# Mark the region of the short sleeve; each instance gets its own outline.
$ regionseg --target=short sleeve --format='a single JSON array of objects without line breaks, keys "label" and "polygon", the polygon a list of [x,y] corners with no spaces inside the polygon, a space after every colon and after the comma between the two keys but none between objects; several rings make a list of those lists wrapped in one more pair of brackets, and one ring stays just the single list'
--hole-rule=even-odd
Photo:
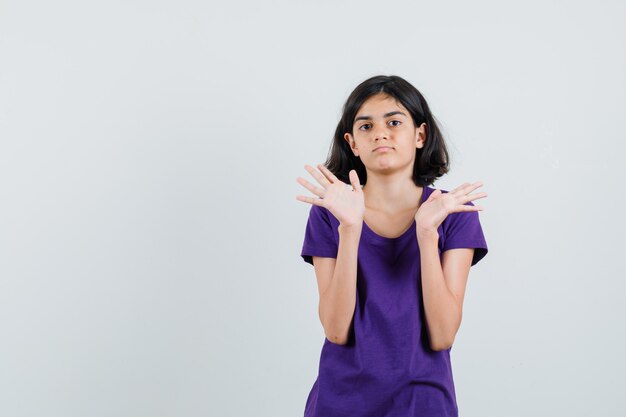
[{"label": "short sleeve", "polygon": [[[444,237],[441,252],[451,249],[458,248],[475,248],[471,266],[477,263],[487,254],[488,249],[480,221],[478,211],[468,211],[466,212],[457,212],[449,214],[443,223],[443,229]],[[475,206],[471,201],[465,204]]]},{"label": "short sleeve", "polygon": [[301,252],[301,256],[304,261],[313,265],[312,256],[327,257],[337,258],[338,249],[337,236],[330,216],[332,216],[327,209],[321,206],[312,205],[310,210],[305,232],[304,240]]}]

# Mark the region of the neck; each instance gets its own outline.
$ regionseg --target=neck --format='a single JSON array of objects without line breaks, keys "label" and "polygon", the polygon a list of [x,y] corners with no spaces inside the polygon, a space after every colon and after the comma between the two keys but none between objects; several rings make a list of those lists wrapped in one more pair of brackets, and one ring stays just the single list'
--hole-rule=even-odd
[{"label": "neck", "polygon": [[407,177],[405,173],[397,173],[382,176],[368,172],[367,177],[367,181],[363,188],[366,209],[392,214],[408,210],[415,210],[418,206],[422,195],[423,187],[416,186],[411,177]]}]

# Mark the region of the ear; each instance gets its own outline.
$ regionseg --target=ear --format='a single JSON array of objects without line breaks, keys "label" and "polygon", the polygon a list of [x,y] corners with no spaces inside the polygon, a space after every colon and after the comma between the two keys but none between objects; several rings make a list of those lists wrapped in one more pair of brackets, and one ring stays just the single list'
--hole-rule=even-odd
[{"label": "ear", "polygon": [[415,132],[416,142],[416,148],[423,148],[425,145],[426,140],[427,136],[427,127],[426,123],[422,123],[419,127],[417,127]]},{"label": "ear", "polygon": [[356,147],[356,143],[352,135],[353,134],[347,133],[344,134],[344,139],[347,141],[355,156],[359,157],[358,152],[358,148]]}]

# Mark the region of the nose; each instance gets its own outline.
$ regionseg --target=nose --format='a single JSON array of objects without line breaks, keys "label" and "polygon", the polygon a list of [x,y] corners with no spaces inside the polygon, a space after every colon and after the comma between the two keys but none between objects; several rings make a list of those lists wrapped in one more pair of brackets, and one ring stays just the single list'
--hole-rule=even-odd
[{"label": "nose", "polygon": [[381,126],[380,124],[376,127],[372,128],[371,132],[374,140],[377,141],[384,138],[385,140],[389,139],[387,126],[383,124]]}]

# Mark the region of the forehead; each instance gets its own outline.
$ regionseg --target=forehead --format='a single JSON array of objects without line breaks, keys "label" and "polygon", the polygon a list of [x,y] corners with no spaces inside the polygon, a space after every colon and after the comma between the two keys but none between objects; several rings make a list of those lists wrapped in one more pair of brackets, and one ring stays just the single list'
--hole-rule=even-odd
[{"label": "forehead", "polygon": [[356,117],[362,116],[381,117],[386,113],[396,110],[399,110],[403,112],[407,115],[409,114],[408,110],[398,101],[392,96],[385,94],[377,94],[368,98],[361,106],[357,112]]}]

